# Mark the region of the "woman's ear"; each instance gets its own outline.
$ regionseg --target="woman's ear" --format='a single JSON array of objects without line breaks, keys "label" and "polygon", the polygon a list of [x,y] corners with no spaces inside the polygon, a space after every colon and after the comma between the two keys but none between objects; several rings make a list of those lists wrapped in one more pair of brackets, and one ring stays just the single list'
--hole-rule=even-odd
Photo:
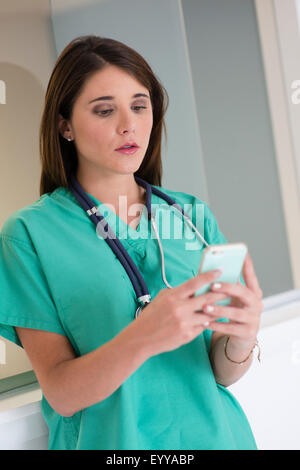
[{"label": "woman's ear", "polygon": [[73,140],[72,131],[70,126],[67,120],[60,114],[58,116],[58,129],[63,138],[70,140]]}]

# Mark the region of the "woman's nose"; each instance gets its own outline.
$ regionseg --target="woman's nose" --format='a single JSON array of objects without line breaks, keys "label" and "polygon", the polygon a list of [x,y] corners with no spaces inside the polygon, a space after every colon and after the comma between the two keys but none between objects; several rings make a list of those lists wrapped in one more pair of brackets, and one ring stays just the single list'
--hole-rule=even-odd
[{"label": "woman's nose", "polygon": [[123,112],[119,119],[118,124],[118,129],[117,129],[119,133],[130,132],[134,131],[135,129],[135,118],[131,113],[131,116],[129,112]]}]

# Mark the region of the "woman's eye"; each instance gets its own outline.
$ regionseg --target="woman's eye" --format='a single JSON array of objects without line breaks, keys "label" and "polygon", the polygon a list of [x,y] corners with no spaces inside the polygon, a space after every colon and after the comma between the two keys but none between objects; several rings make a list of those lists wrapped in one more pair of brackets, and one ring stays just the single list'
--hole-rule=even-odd
[{"label": "woman's eye", "polygon": [[[99,115],[105,116],[109,115],[113,110],[114,109],[106,109],[108,110],[96,111],[96,114],[101,114]],[[145,106],[133,106],[133,109],[136,111],[140,111],[142,109],[147,109],[147,107]]]},{"label": "woman's eye", "polygon": [[140,110],[141,109],[147,109],[147,107],[143,106],[134,106],[133,108]]},{"label": "woman's eye", "polygon": [[109,110],[104,110],[96,112],[97,114],[106,115],[113,110],[111,109],[107,109]]}]

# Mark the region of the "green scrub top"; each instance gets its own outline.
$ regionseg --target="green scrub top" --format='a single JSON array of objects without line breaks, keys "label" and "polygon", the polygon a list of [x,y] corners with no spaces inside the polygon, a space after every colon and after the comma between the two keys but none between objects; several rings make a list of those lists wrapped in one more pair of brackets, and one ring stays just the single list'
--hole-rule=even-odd
[{"label": "green scrub top", "polygon": [[[1,234],[0,283],[0,335],[22,347],[14,327],[18,326],[48,331],[68,336],[77,357],[89,353],[110,340],[133,321],[137,305],[135,292],[126,271],[71,192],[62,186],[50,193],[44,194],[34,203],[14,212],[4,223]],[[80,449],[135,450],[257,449],[256,444],[246,416],[235,397],[224,387],[216,383],[209,359],[211,330],[205,330],[198,337],[176,349],[149,358],[109,397],[68,417],[64,417],[55,411],[43,395],[41,409],[49,430],[48,448],[52,450]],[[176,287],[197,274],[204,246],[187,224],[183,225],[183,217],[153,192],[151,203],[156,212],[156,221],[164,251],[166,278],[172,287]],[[137,231],[130,227],[107,206],[88,193],[138,267],[148,287],[152,299],[166,286],[162,279],[160,250],[145,207]],[[209,244],[227,243],[212,212],[206,203],[189,194],[155,186],[180,204]]]}]

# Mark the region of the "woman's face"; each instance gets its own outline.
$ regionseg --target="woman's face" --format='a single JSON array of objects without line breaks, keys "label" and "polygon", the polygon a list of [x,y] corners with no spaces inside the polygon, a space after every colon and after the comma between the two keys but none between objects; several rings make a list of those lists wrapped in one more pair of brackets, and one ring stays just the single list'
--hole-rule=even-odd
[{"label": "woman's face", "polygon": [[[149,143],[153,122],[152,108],[149,91],[139,82],[135,78],[116,66],[109,65],[100,71],[95,73],[87,80],[81,93],[75,101],[71,118],[67,123],[60,118],[60,131],[65,138],[72,138],[77,149],[78,161],[81,172],[85,169],[94,170],[101,170],[101,174],[117,173],[122,174],[134,173],[141,165]],[[134,142],[140,147],[134,154],[128,155],[115,151],[127,142]],[[147,96],[133,97],[137,94],[142,94]]]}]

